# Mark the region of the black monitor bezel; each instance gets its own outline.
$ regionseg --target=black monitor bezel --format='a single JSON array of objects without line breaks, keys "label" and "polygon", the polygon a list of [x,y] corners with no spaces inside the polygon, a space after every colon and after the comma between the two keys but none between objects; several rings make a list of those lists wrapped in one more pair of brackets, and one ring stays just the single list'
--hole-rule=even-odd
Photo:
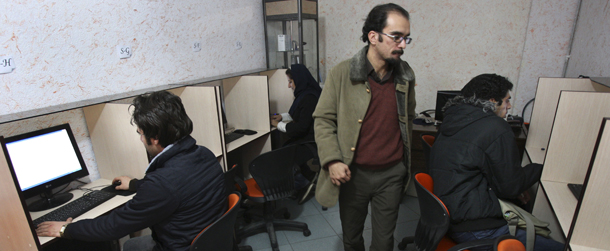
[{"label": "black monitor bezel", "polygon": [[456,96],[461,95],[461,91],[459,90],[439,90],[438,89],[436,98],[435,115],[435,120],[440,121],[444,120],[444,115],[442,109],[445,105],[448,100]]},{"label": "black monitor bezel", "polygon": [[67,122],[66,124],[51,127],[22,134],[6,138],[5,139],[5,144],[32,137],[41,135],[55,131],[66,130],[72,144],[75,153],[81,166],[81,170],[72,173],[41,184],[39,185],[23,191],[19,183],[7,148],[6,157],[15,180],[17,187],[22,193],[25,199],[31,198],[60,186],[64,185],[82,177],[89,175],[89,173],[77,144],[70,126]]}]

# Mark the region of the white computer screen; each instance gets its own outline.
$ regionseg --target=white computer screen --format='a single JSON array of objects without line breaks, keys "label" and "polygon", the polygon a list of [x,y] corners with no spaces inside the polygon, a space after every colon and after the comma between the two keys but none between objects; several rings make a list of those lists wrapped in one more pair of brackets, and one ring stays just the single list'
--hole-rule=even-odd
[{"label": "white computer screen", "polygon": [[6,145],[15,173],[22,191],[81,170],[82,168],[76,153],[66,129],[57,131],[8,143]]}]

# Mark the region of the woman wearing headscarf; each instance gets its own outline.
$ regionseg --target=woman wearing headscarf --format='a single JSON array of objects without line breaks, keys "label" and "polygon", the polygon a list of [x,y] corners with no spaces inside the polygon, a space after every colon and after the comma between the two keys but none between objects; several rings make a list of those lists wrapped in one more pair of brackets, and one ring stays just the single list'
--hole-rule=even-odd
[{"label": "woman wearing headscarf", "polygon": [[[318,83],[304,65],[300,64],[293,64],[291,69],[287,69],[286,73],[288,80],[288,87],[293,90],[294,100],[288,112],[280,115],[273,115],[271,118],[271,124],[286,134],[289,138],[284,144],[284,146],[306,142],[315,140],[314,135],[314,128],[312,115],[317,104],[321,89]],[[314,157],[308,152],[297,152],[295,158],[297,163],[301,163],[300,168],[295,165],[295,189],[298,190],[297,197],[299,205],[304,203],[313,189],[313,184],[311,182],[317,172],[311,170],[309,166],[306,162]]]},{"label": "woman wearing headscarf", "polygon": [[295,98],[290,108],[288,113],[283,113],[280,115],[273,115],[271,118],[271,124],[277,127],[279,131],[285,132],[290,139],[283,146],[291,144],[308,141],[314,141],[314,134],[312,114],[317,104],[321,89],[318,83],[304,65],[300,64],[294,64],[286,73],[288,80],[288,87],[292,89]]}]

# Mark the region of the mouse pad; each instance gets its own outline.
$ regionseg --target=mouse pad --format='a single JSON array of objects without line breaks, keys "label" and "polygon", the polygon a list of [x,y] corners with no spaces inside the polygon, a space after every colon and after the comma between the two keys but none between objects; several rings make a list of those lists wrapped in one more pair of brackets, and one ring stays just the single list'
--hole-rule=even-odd
[{"label": "mouse pad", "polygon": [[135,193],[135,191],[123,190],[116,190],[114,186],[112,185],[110,185],[100,190],[116,194],[117,195],[123,196],[127,196],[131,195]]}]

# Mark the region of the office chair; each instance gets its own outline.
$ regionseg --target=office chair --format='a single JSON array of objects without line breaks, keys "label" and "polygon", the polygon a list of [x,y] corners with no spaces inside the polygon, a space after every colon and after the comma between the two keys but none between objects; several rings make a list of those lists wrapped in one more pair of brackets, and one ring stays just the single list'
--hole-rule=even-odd
[{"label": "office chair", "polygon": [[303,231],[304,236],[309,236],[311,233],[306,223],[287,220],[290,216],[288,212],[284,213],[285,219],[275,219],[275,201],[292,196],[295,192],[294,187],[293,165],[295,164],[294,156],[298,145],[291,145],[262,154],[252,160],[249,166],[249,171],[253,178],[245,181],[248,188],[246,194],[249,200],[259,203],[263,203],[264,207],[264,219],[260,221],[251,223],[238,230],[237,234],[238,242],[243,238],[262,232],[267,232],[269,236],[271,244],[273,250],[279,250],[275,230],[296,230]]},{"label": "office chair", "polygon": [[416,250],[432,250],[443,251],[447,250],[454,251],[486,246],[494,246],[497,250],[506,251],[525,251],[523,244],[512,236],[502,236],[496,239],[479,240],[468,242],[458,244],[446,236],[450,223],[450,218],[448,210],[441,200],[433,194],[433,181],[429,174],[423,173],[419,173],[415,175],[415,185],[419,203],[421,215],[416,229],[415,236],[409,236],[402,239],[398,246],[399,250],[404,250],[409,243],[415,243]]},{"label": "office chair", "polygon": [[[301,166],[308,166],[305,168],[309,168],[309,164],[320,167],[320,164],[317,149],[316,141],[308,141],[301,143],[297,144],[296,155],[295,159],[296,165]],[[297,199],[299,206],[306,202],[309,196],[314,190],[320,172],[319,168],[317,171],[312,170],[313,174],[306,178],[310,180],[310,184],[306,187],[303,194],[298,194]]]},{"label": "office chair", "polygon": [[435,140],[435,136],[430,134],[422,134],[421,136],[421,140],[424,156],[426,163],[426,172],[428,172],[430,167],[429,165],[430,159],[429,161],[431,149],[433,145]]},{"label": "office chair", "polygon": [[236,192],[229,195],[228,198],[229,207],[223,216],[216,221],[205,228],[195,237],[191,244],[190,251],[227,251],[242,250],[237,248],[234,235],[235,225],[238,209],[241,203],[241,197],[240,193]]}]

